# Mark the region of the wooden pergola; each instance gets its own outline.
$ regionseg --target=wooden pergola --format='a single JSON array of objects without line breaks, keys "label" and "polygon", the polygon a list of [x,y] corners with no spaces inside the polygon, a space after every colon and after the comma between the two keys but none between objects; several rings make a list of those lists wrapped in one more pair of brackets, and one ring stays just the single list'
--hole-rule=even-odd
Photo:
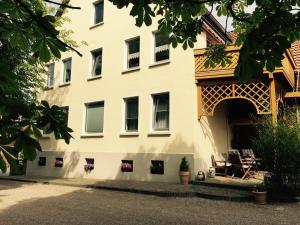
[{"label": "wooden pergola", "polygon": [[234,70],[237,64],[239,53],[239,48],[230,46],[226,50],[228,55],[232,56],[231,63],[226,65],[225,67],[218,65],[212,68],[203,66],[206,60],[205,49],[194,50],[195,64],[195,77],[198,94],[198,116],[199,120],[203,116],[213,116],[216,106],[223,101],[230,99],[244,99],[251,102],[256,109],[257,114],[267,114],[272,115],[273,122],[277,123],[278,107],[279,103],[283,102],[285,97],[289,96],[300,95],[299,93],[293,92],[295,85],[295,76],[294,74],[295,64],[289,50],[285,52],[285,57],[282,61],[283,66],[272,72],[272,73],[265,70],[261,78],[254,79],[247,83],[239,83],[237,79],[234,76]]}]

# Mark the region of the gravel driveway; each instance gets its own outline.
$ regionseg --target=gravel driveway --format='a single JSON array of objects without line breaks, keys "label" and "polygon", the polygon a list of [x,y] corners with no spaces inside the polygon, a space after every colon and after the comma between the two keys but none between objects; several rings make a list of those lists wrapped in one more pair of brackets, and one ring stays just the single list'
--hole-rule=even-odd
[{"label": "gravel driveway", "polygon": [[203,224],[207,225],[212,224],[252,224],[266,225],[277,224],[300,225],[300,204],[271,204],[262,206],[251,203],[245,203],[209,200],[197,198],[165,198],[128,193],[107,191],[63,186],[36,184],[0,180],[0,225],[7,225],[13,224],[20,225],[24,224],[28,225],[35,224],[41,225],[45,224],[54,225],[70,224],[74,225],[78,224],[82,225],[99,224],[156,224]]}]

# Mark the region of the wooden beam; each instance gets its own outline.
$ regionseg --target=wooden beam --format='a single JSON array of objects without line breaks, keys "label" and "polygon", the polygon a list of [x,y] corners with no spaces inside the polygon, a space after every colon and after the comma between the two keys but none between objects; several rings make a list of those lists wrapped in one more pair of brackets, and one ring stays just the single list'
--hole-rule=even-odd
[{"label": "wooden beam", "polygon": [[[277,110],[276,93],[275,81],[276,80],[272,79],[271,78],[269,87],[270,89],[270,99],[271,107],[272,119],[273,123],[277,123]],[[271,77],[270,75],[269,77]]]},{"label": "wooden beam", "polygon": [[286,92],[284,96],[282,97],[287,98],[300,98],[300,92]]},{"label": "wooden beam", "polygon": [[197,104],[198,118],[200,121],[202,114],[202,106],[203,108],[202,101],[202,92],[201,87],[198,83],[197,88]]},{"label": "wooden beam", "polygon": [[[237,47],[232,45],[228,45],[226,48],[226,52],[235,51],[239,51],[240,47]],[[207,49],[205,48],[201,48],[203,49],[196,49],[195,48],[194,53],[195,57],[197,55],[203,55],[206,51]]]}]

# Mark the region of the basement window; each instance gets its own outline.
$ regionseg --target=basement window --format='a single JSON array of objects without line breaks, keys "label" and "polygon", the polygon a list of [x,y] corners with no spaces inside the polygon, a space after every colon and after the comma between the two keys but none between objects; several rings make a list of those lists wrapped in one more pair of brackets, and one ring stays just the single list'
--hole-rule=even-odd
[{"label": "basement window", "polygon": [[133,160],[122,160],[121,169],[122,172],[133,172]]},{"label": "basement window", "polygon": [[63,158],[56,158],[55,163],[55,167],[63,167]]},{"label": "basement window", "polygon": [[164,161],[160,160],[151,160],[151,165],[150,170],[151,174],[160,174],[160,175],[164,174]]},{"label": "basement window", "polygon": [[46,166],[46,157],[39,157],[38,165],[41,166]]}]

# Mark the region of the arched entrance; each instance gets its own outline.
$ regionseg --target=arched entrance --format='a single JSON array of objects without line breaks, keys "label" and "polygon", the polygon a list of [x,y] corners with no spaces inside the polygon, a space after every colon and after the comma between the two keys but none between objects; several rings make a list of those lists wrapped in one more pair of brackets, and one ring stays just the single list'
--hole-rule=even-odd
[{"label": "arched entrance", "polygon": [[271,114],[271,107],[270,90],[267,84],[261,81],[255,81],[257,82],[245,83],[237,83],[229,82],[231,83],[217,82],[207,84],[203,83],[198,85],[198,98],[199,116],[213,116],[216,106],[220,103],[225,100],[232,99],[244,99],[250,101],[254,106],[256,110],[257,114]]},{"label": "arched entrance", "polygon": [[226,118],[228,130],[228,144],[229,148],[236,149],[244,149],[253,148],[253,140],[256,135],[256,130],[255,126],[259,121],[261,115],[257,114],[257,111],[253,103],[247,100],[243,99],[227,99],[218,104],[215,110],[217,114],[218,109],[222,107],[222,104],[226,109]]},{"label": "arched entrance", "polygon": [[[251,101],[241,98],[241,99],[238,98],[234,99],[227,99],[222,101],[216,106],[214,110],[215,116],[211,117],[210,121],[214,121],[218,120],[219,124],[223,122],[227,125],[218,126],[224,130],[214,130],[215,137],[218,137],[219,139],[223,139],[223,143],[227,143],[227,149],[244,149],[253,148],[253,141],[256,135],[256,124],[259,123],[261,115],[257,114],[257,110]],[[220,144],[221,149],[219,150],[224,152],[225,144],[222,148]]]}]

